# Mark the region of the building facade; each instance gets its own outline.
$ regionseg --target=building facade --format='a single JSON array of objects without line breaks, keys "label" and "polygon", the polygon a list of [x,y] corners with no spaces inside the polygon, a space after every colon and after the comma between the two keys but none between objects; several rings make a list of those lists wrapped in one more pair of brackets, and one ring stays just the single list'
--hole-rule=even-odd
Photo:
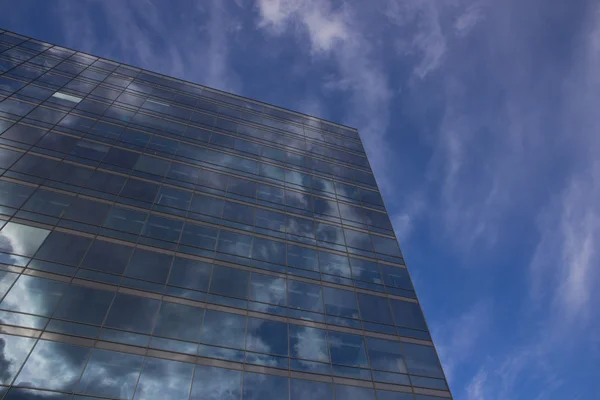
[{"label": "building facade", "polygon": [[357,130],[322,120],[0,30],[0,399],[182,399],[439,400],[451,397],[400,250]]}]

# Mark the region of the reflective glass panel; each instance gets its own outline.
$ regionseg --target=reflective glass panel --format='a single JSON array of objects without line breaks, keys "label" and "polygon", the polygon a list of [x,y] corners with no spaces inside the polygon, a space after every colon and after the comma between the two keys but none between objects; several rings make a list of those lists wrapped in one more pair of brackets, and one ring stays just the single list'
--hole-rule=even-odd
[{"label": "reflective glass panel", "polygon": [[242,375],[241,371],[232,370],[208,366],[196,365],[190,400],[239,400],[241,395]]},{"label": "reflective glass panel", "polygon": [[135,389],[142,365],[143,357],[138,355],[127,354],[110,351],[95,349],[92,354],[75,392],[79,393],[123,399],[131,399]]},{"label": "reflective glass panel", "polygon": [[136,391],[134,399],[146,400],[147,399],[187,399],[189,395],[194,367],[194,365],[182,362],[152,358],[146,358]]},{"label": "reflective glass panel", "polygon": [[242,400],[262,400],[266,399],[279,400],[288,400],[289,398],[288,379],[284,377],[246,372],[244,375],[243,393]]},{"label": "reflective glass panel", "polygon": [[23,368],[15,380],[15,384],[38,388],[65,391],[72,391],[80,376],[88,357],[90,349],[88,348],[62,343],[46,341],[39,341],[35,347]]}]

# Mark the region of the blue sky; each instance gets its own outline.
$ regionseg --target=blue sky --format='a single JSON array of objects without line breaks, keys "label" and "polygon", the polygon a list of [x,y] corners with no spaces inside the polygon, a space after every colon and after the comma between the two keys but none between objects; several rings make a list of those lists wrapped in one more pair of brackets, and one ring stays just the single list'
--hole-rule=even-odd
[{"label": "blue sky", "polygon": [[536,0],[309,0],[47,1],[22,0],[4,5],[0,23],[3,28],[357,127],[364,141],[456,399],[487,400],[597,399],[600,370],[599,256],[600,220],[600,3],[592,1]]}]

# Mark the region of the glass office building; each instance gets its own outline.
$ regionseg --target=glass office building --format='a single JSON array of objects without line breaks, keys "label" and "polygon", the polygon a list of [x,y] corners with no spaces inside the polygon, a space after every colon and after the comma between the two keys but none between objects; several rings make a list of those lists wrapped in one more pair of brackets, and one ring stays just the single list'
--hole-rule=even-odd
[{"label": "glass office building", "polygon": [[357,131],[347,127],[0,30],[0,399],[182,399],[439,400],[451,397],[400,250]]}]

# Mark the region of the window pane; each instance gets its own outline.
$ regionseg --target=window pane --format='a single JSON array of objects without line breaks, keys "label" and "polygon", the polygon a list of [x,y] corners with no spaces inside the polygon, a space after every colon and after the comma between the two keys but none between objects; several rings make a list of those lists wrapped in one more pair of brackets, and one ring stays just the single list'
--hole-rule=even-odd
[{"label": "window pane", "polygon": [[269,276],[256,273],[252,273],[251,277],[250,292],[250,300],[277,305],[285,305],[286,299],[286,280],[283,278]]},{"label": "window pane", "polygon": [[408,290],[414,290],[413,286],[409,277],[407,269],[403,268],[389,266],[381,264],[381,267],[385,284],[389,286],[397,287]]},{"label": "window pane", "polygon": [[355,293],[352,291],[341,290],[328,287],[323,288],[326,312],[330,315],[335,315],[352,318],[359,318],[358,308]]},{"label": "window pane", "polygon": [[39,190],[31,197],[23,207],[25,210],[38,213],[60,217],[74,199],[74,196],[47,190]]},{"label": "window pane", "polygon": [[159,253],[152,251],[140,249],[135,249],[125,272],[125,276],[157,282],[163,283],[167,281],[167,277],[174,257],[167,254]]},{"label": "window pane", "polygon": [[211,264],[203,262],[176,257],[169,277],[169,284],[188,288],[206,292],[208,290],[208,286],[213,265]]},{"label": "window pane", "polygon": [[359,259],[350,257],[350,261],[353,277],[356,279],[376,283],[381,284],[382,282],[381,275],[378,266],[376,262]]},{"label": "window pane", "polygon": [[254,207],[231,202],[225,202],[223,213],[223,219],[224,219],[241,223],[248,225],[253,225],[254,221]]},{"label": "window pane", "polygon": [[180,242],[182,244],[212,250],[214,250],[217,239],[218,231],[216,228],[205,226],[186,223],[182,235]]},{"label": "window pane", "polygon": [[66,391],[72,391],[80,376],[88,356],[90,349],[63,343],[44,341],[38,342],[23,368],[16,379],[15,384],[38,388]]},{"label": "window pane", "polygon": [[244,374],[243,400],[262,400],[266,399],[277,400],[288,400],[289,396],[288,382],[288,378],[277,376],[267,375],[248,372]]},{"label": "window pane", "polygon": [[152,358],[146,358],[134,399],[138,400],[153,399],[186,399],[189,395],[194,365],[176,361],[164,360]]},{"label": "window pane", "polygon": [[190,400],[239,400],[241,395],[242,375],[242,371],[230,370],[221,368],[196,365]]},{"label": "window pane", "polygon": [[364,388],[360,387],[349,386],[339,385],[335,385],[336,398],[351,400],[375,400],[374,393],[373,389]]},{"label": "window pane", "polygon": [[[378,400],[414,400],[413,394],[409,393],[395,392],[378,390],[376,391]],[[420,398],[416,400],[427,400],[425,399],[420,399]],[[430,400],[436,400],[435,398],[431,398]]]},{"label": "window pane", "polygon": [[318,312],[323,312],[323,303],[321,291],[321,287],[320,286],[292,280],[288,280],[288,306],[295,308]]},{"label": "window pane", "polygon": [[278,264],[285,265],[286,261],[286,256],[285,249],[286,251],[285,243],[255,237],[253,243],[252,258]]},{"label": "window pane", "polygon": [[0,298],[2,298],[10,288],[15,281],[19,276],[18,274],[10,272],[4,271],[0,271]]},{"label": "window pane", "polygon": [[65,218],[75,220],[84,223],[96,225],[101,225],[104,221],[110,207],[110,205],[78,197],[73,202],[67,211]]},{"label": "window pane", "polygon": [[239,315],[210,310],[206,310],[204,321],[201,334],[201,342],[221,346],[244,349],[244,342],[246,323],[246,317]]},{"label": "window pane", "polygon": [[142,212],[117,207],[113,207],[110,212],[104,225],[105,227],[135,234],[139,234],[141,232],[147,217],[147,214]]},{"label": "window pane", "polygon": [[404,358],[402,355],[400,345],[399,343],[387,340],[368,337],[367,340],[367,344],[371,366],[374,369],[402,373],[406,373],[406,368],[404,362]]},{"label": "window pane", "polygon": [[221,230],[219,236],[219,240],[218,244],[217,251],[246,257],[250,257],[251,250],[252,236],[245,235],[223,230]]},{"label": "window pane", "polygon": [[4,181],[0,181],[0,204],[16,208],[21,207],[30,195],[35,191],[35,187],[26,186]]},{"label": "window pane", "polygon": [[397,326],[426,330],[427,329],[424,318],[419,305],[415,303],[392,299],[390,301],[394,317]]},{"label": "window pane", "polygon": [[332,384],[328,383],[310,381],[295,379],[291,379],[291,400],[302,400],[306,399],[315,400],[333,400],[334,398]]},{"label": "window pane", "polygon": [[249,272],[228,267],[219,266],[215,266],[213,270],[210,286],[210,293],[218,294],[227,296],[240,298],[244,299],[248,299],[248,288]]},{"label": "window pane", "polygon": [[9,385],[25,360],[29,352],[36,342],[36,339],[9,335],[0,334],[0,347],[1,351],[0,356],[3,359],[0,376],[0,383]]},{"label": "window pane", "polygon": [[132,398],[141,368],[143,360],[142,356],[114,352],[102,350],[94,350],[77,388],[76,392],[86,394],[116,398]]},{"label": "window pane", "polygon": [[284,323],[273,321],[264,320],[256,318],[249,318],[246,339],[246,349],[249,351],[286,356],[288,355],[288,326]]},{"label": "window pane", "polygon": [[85,237],[67,234],[62,232],[52,231],[44,243],[36,254],[36,258],[44,259],[44,260],[73,265],[78,265],[82,259],[92,239]]},{"label": "window pane", "polygon": [[84,267],[103,271],[122,275],[134,249],[133,247],[113,243],[100,240],[96,240],[89,249],[82,263]]},{"label": "window pane", "polygon": [[444,378],[443,373],[436,354],[434,348],[429,346],[423,346],[414,344],[402,343],[402,347],[403,348],[407,366],[410,374],[429,376],[439,378]]},{"label": "window pane", "polygon": [[327,344],[327,335],[326,331],[321,329],[294,325],[290,325],[290,348],[291,356],[303,359],[324,362],[329,362],[329,356]]},{"label": "window pane", "polygon": [[0,232],[0,251],[11,253],[32,257],[49,234],[50,231],[34,227],[9,222],[4,226]]},{"label": "window pane", "polygon": [[368,366],[367,362],[363,337],[355,335],[333,332],[329,332],[329,339],[332,362],[346,365],[364,367]]},{"label": "window pane", "polygon": [[50,316],[67,286],[65,283],[46,279],[22,275],[9,292],[0,305],[0,307],[7,310],[35,314],[45,316]]},{"label": "window pane", "polygon": [[62,298],[59,306],[53,316],[53,317],[91,324],[100,325],[103,321],[115,293],[106,291],[76,286],[69,286]]},{"label": "window pane", "polygon": [[145,333],[150,333],[152,328],[155,317],[157,313],[160,301],[152,299],[142,298],[134,296],[117,293],[105,323],[106,326]]},{"label": "window pane", "polygon": [[316,271],[318,271],[318,260],[317,251],[312,249],[287,244],[287,259],[288,265],[293,267]]},{"label": "window pane", "polygon": [[384,323],[393,325],[393,322],[387,298],[362,293],[358,293],[358,300],[363,320]]},{"label": "window pane", "polygon": [[158,317],[157,323],[154,331],[154,335],[162,336],[191,341],[196,341],[199,339],[200,331],[204,309],[183,305],[163,302]]},{"label": "window pane", "polygon": [[334,275],[349,277],[351,276],[350,271],[348,257],[321,251],[319,253],[319,263],[321,272]]}]

